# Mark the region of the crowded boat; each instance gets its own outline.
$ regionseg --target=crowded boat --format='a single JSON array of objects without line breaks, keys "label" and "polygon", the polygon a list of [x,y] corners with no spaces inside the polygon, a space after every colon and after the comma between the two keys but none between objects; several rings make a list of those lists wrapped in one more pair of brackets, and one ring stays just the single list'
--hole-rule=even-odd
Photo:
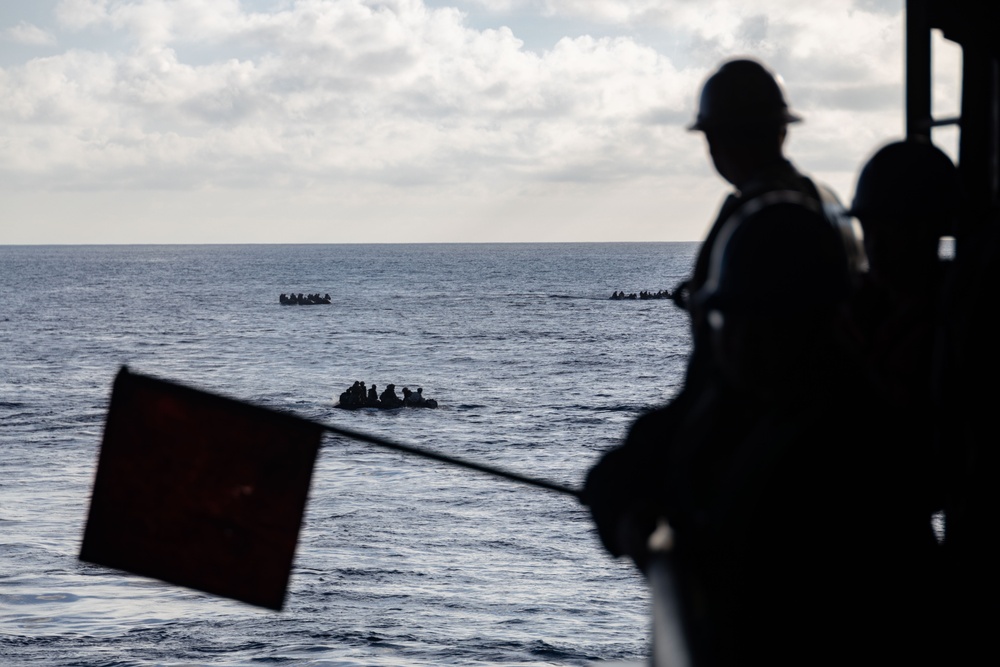
[{"label": "crowded boat", "polygon": [[643,300],[666,299],[672,298],[671,293],[667,290],[660,290],[656,292],[646,291],[641,291],[638,293],[628,293],[615,291],[609,300]]},{"label": "crowded boat", "polygon": [[355,381],[352,386],[340,395],[339,400],[335,407],[351,410],[363,408],[392,409],[407,407],[412,408],[438,408],[438,403],[435,399],[423,397],[423,388],[418,387],[415,392],[406,387],[402,388],[402,398],[395,393],[395,384],[389,384],[380,394],[374,382],[368,389],[363,381]]},{"label": "crowded boat", "polygon": [[331,297],[328,293],[322,296],[318,294],[307,294],[307,295],[291,293],[288,295],[282,293],[279,298],[279,302],[283,305],[328,305],[332,303]]}]

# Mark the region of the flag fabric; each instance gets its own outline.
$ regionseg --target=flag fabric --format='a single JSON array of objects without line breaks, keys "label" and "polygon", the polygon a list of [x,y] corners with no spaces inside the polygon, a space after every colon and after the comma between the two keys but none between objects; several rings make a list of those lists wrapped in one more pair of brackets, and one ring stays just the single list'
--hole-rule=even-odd
[{"label": "flag fabric", "polygon": [[282,609],[323,426],[297,417],[130,372],[124,366],[116,377],[102,443],[80,559],[272,609]]}]

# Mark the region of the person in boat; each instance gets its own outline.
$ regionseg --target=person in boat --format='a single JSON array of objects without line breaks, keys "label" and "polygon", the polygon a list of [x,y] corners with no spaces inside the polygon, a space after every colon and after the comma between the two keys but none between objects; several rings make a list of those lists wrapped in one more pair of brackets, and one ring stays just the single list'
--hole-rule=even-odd
[{"label": "person in boat", "polygon": [[359,381],[359,385],[356,394],[356,401],[359,406],[364,406],[367,399],[368,391],[365,385],[365,381]]},{"label": "person in boat", "polygon": [[405,406],[412,407],[424,407],[426,402],[422,395],[422,388],[418,388],[415,393],[404,386],[403,392],[404,396],[403,402]]},{"label": "person in boat", "polygon": [[365,403],[366,407],[379,407],[379,396],[376,385],[373,383],[368,391],[367,398]]},{"label": "person in boat", "polygon": [[356,380],[353,385],[340,394],[338,406],[342,408],[347,409],[352,409],[358,407],[357,403],[356,394],[358,383]]},{"label": "person in boat", "polygon": [[395,394],[395,385],[390,383],[382,393],[380,396],[380,407],[388,409],[397,408],[402,406],[402,402],[399,397]]},{"label": "person in boat", "polygon": [[422,387],[418,387],[416,392],[411,398],[411,402],[416,406],[423,406],[427,403],[427,399],[424,398],[422,392],[423,392]]}]

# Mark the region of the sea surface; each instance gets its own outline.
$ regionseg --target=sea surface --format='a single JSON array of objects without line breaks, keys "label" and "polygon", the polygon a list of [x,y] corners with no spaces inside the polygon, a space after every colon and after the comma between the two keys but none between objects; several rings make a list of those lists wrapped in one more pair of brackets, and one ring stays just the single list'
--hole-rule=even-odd
[{"label": "sea surface", "polygon": [[[0,248],[0,665],[302,665],[351,667],[367,665],[585,665],[595,661],[639,659],[648,653],[648,595],[642,579],[627,562],[615,561],[601,550],[586,509],[566,496],[327,436],[317,463],[285,608],[274,612],[81,562],[77,560],[111,387],[119,366],[338,425],[577,487],[600,454],[620,441],[636,415],[667,400],[678,388],[689,342],[685,315],[668,300],[610,301],[611,292],[671,289],[691,267],[695,244],[68,246]],[[336,397],[355,380],[416,388],[440,403],[438,410],[335,410]],[[330,306],[281,306],[281,292],[330,293]]]}]

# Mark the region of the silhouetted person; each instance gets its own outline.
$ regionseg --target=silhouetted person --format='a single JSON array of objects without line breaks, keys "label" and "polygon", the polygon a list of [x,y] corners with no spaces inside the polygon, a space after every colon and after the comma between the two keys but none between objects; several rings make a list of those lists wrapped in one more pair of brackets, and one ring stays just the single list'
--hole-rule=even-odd
[{"label": "silhouetted person", "polygon": [[[727,197],[698,254],[691,277],[673,291],[675,301],[685,306],[690,295],[701,289],[707,277],[711,252],[722,225],[737,211],[752,201],[755,206],[765,206],[768,193],[782,191],[796,192],[828,206],[830,221],[843,235],[851,263],[860,264],[863,252],[835,195],[799,172],[785,156],[783,148],[789,123],[799,122],[801,118],[789,110],[778,80],[758,62],[750,60],[734,60],[724,64],[703,86],[697,120],[689,129],[703,132],[713,164],[721,177],[734,186],[735,191]],[[693,309],[691,315],[694,348],[686,379],[687,384],[702,382],[705,373],[702,350],[705,342],[701,336],[703,316]]]},{"label": "silhouetted person", "polygon": [[[921,449],[926,457],[933,456],[935,432],[939,432],[941,407],[937,404],[933,384],[934,359],[939,338],[943,294],[948,264],[941,261],[938,255],[940,237],[953,234],[962,199],[958,171],[945,154],[924,140],[889,143],[874,154],[859,175],[852,211],[861,223],[870,268],[854,300],[852,310],[862,337],[862,351],[866,375],[878,399],[899,410],[900,436],[910,440],[915,451]],[[936,485],[939,499],[944,483],[943,477]]]},{"label": "silhouetted person", "polygon": [[[848,417],[857,406],[872,410],[854,385],[860,373],[834,341],[834,323],[864,258],[860,243],[834,196],[797,171],[782,154],[787,124],[796,121],[775,78],[757,62],[743,60],[727,63],[705,83],[695,130],[704,131],[718,173],[734,186],[698,255],[691,278],[673,292],[675,300],[690,312],[693,343],[683,390],[669,405],[637,420],[623,446],[608,453],[589,473],[584,492],[605,547],[614,555],[628,554],[644,567],[646,539],[660,513],[675,523],[677,545],[685,545],[681,574],[690,600],[709,599],[708,612],[691,603],[690,614],[700,613],[696,641],[702,664],[793,664],[846,662],[862,649],[862,637],[889,660],[881,622],[867,612],[897,604],[884,591],[912,603],[907,628],[926,622],[925,607],[906,597],[913,572],[928,575],[924,559],[935,544],[918,499],[919,471],[894,469],[888,464],[913,463],[892,448],[882,413],[866,414],[871,431],[858,435],[859,424]],[[850,540],[833,539],[836,524],[866,508]],[[886,570],[894,558],[903,558],[894,573]]]},{"label": "silhouetted person", "polygon": [[364,405],[365,395],[365,391],[363,387],[363,383],[360,381],[355,381],[350,390],[352,405],[356,407],[360,407]]},{"label": "silhouetted person", "polygon": [[398,396],[395,393],[395,384],[389,384],[384,392],[383,391],[380,397],[380,407],[385,408],[394,408],[401,407],[402,403]]},{"label": "silhouetted person", "polygon": [[[835,208],[836,198],[796,170],[782,153],[788,124],[801,119],[790,111],[776,77],[759,63],[751,60],[734,60],[726,63],[704,83],[697,120],[689,129],[704,133],[715,170],[736,189],[728,196],[698,253],[691,277],[673,291],[674,301],[689,311],[693,343],[682,390],[669,405],[640,419],[633,428],[621,454],[612,452],[601,463],[605,470],[602,484],[592,489],[591,509],[600,531],[605,535],[617,532],[617,524],[626,519],[629,504],[641,503],[641,488],[630,479],[655,468],[663,449],[669,449],[675,432],[703,397],[719,380],[704,313],[689,297],[704,287],[719,234],[727,221],[750,210],[766,208],[778,192],[800,198],[805,206]],[[715,405],[719,420],[738,429],[748,408],[736,400]],[[844,235],[844,248],[852,247],[849,262],[858,263],[856,255],[863,253],[856,238]],[[847,223],[839,218],[827,222],[840,234]],[[654,525],[647,521],[637,533],[650,532]],[[793,276],[776,276],[779,283],[794,280]]]},{"label": "silhouetted person", "polygon": [[[704,287],[692,297],[706,316],[706,336],[718,374],[717,381],[705,387],[653,462],[629,480],[643,491],[626,507],[634,524],[665,515],[675,530],[677,565],[698,665],[840,665],[858,662],[912,664],[929,655],[935,627],[925,586],[933,577],[934,538],[918,499],[924,479],[906,464],[908,443],[894,438],[893,425],[858,384],[856,371],[840,339],[838,322],[852,283],[841,240],[818,210],[795,197],[730,221],[721,230]],[[603,526],[604,541],[643,560],[642,542]],[[600,476],[615,472],[601,465],[591,472],[588,489],[601,484]],[[629,438],[647,437],[650,420],[638,421]],[[628,445],[616,454],[628,455]]]},{"label": "silhouetted person", "polygon": [[373,383],[368,391],[366,403],[367,407],[379,407],[379,397],[376,385]]},{"label": "silhouetted person", "polygon": [[352,385],[342,393],[339,398],[339,407],[347,409],[352,409],[364,406],[364,401],[359,400],[359,382],[355,381]]}]

